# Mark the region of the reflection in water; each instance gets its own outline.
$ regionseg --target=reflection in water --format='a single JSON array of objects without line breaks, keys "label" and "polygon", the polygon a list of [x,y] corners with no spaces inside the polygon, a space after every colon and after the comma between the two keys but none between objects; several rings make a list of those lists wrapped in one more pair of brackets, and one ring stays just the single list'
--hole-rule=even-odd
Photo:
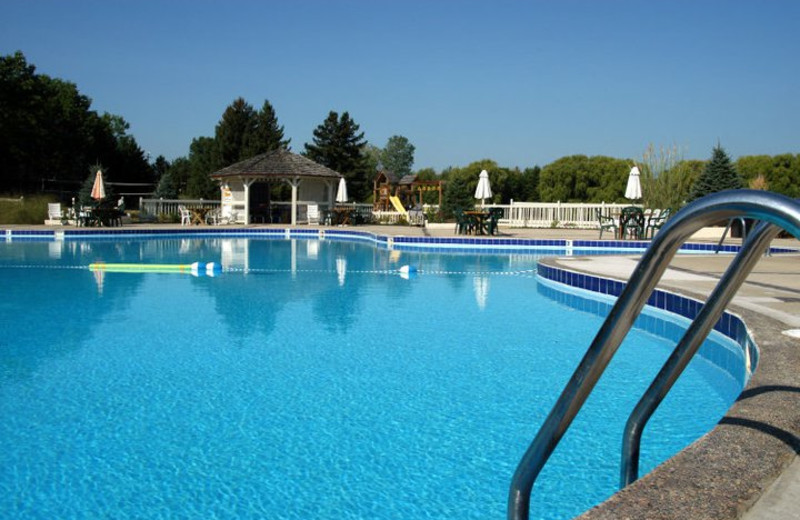
[{"label": "reflection in water", "polygon": [[346,276],[347,266],[347,260],[342,256],[337,256],[336,261],[336,269],[339,286],[344,286]]},{"label": "reflection in water", "polygon": [[315,239],[310,239],[306,241],[306,253],[308,258],[314,260],[318,259],[319,253],[320,241]]},{"label": "reflection in water", "polygon": [[103,288],[105,275],[105,271],[102,269],[97,269],[93,271],[94,278],[97,288],[98,294],[101,295],[103,294]]},{"label": "reflection in water", "polygon": [[473,284],[476,301],[480,310],[485,310],[487,303],[490,283],[488,277],[484,276],[476,276],[473,280]]}]

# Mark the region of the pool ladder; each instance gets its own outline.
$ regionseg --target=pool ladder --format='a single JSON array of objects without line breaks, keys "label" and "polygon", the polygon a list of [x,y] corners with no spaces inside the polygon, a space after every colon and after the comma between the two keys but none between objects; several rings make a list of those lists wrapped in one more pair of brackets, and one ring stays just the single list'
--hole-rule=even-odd
[{"label": "pool ladder", "polygon": [[637,479],[641,436],[647,422],[701,345],[726,307],[773,239],[783,228],[800,239],[800,202],[772,192],[752,190],[730,190],[705,197],[686,206],[662,227],[643,256],[599,331],[521,460],[513,476],[509,493],[507,519],[512,520],[527,520],[529,515],[530,496],[535,480],[584,403],[643,308],[677,250],[694,233],[704,227],[726,219],[747,218],[759,221],[750,234],[678,344],[636,406],[626,423],[623,438],[620,486],[624,487]]}]

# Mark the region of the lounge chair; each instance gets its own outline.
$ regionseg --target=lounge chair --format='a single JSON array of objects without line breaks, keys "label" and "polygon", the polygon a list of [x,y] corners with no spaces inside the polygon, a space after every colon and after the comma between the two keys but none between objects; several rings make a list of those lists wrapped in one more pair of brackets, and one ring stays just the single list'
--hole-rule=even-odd
[{"label": "lounge chair", "polygon": [[64,222],[62,220],[64,217],[63,211],[60,203],[48,203],[48,221],[57,221],[60,223]]}]

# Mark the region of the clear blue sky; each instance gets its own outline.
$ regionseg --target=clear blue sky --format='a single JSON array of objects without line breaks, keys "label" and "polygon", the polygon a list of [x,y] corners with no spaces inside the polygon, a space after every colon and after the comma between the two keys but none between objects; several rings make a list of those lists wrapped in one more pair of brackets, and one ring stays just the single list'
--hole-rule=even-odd
[{"label": "clear blue sky", "polygon": [[211,136],[225,108],[239,95],[256,108],[270,100],[295,152],[301,152],[329,111],[349,112],[371,143],[382,148],[391,135],[405,135],[416,148],[414,168],[460,166],[488,157],[507,167],[540,166],[574,153],[639,159],[648,144],[679,147],[685,158],[707,159],[718,140],[731,156],[800,152],[800,0],[580,1],[293,0],[273,1],[144,0],[56,1],[4,0],[0,8],[0,55],[21,50],[39,73],[74,82],[96,110],[123,116],[141,147],[153,156],[185,157],[193,137]]}]

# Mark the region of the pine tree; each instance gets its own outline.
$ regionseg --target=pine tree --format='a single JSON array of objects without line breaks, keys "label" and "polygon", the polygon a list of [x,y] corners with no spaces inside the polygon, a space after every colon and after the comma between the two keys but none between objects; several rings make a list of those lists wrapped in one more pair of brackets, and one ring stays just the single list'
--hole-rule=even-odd
[{"label": "pine tree", "polygon": [[255,123],[249,136],[247,136],[247,151],[246,156],[251,157],[263,153],[275,150],[280,148],[289,150],[290,139],[284,139],[284,127],[278,124],[278,120],[273,107],[269,102],[265,100],[262,109],[255,114]]},{"label": "pine tree", "polygon": [[740,189],[744,187],[744,183],[724,149],[718,144],[713,150],[712,156],[711,160],[707,163],[703,171],[694,184],[691,191],[690,200],[694,200],[709,194],[730,189]]},{"label": "pine tree", "polygon": [[363,132],[359,133],[359,125],[352,120],[346,111],[340,117],[335,111],[331,111],[325,121],[314,130],[313,144],[305,143],[305,156],[312,160],[342,174],[348,183],[348,192],[354,200],[363,200],[372,189],[369,185],[368,166],[362,150],[366,143]]},{"label": "pine tree", "polygon": [[256,113],[251,105],[240,97],[227,107],[220,121],[215,130],[215,140],[217,157],[215,167],[210,171],[227,166],[248,158],[248,142],[256,127]]},{"label": "pine tree", "polygon": [[154,194],[154,198],[175,199],[178,197],[178,188],[177,183],[169,170],[166,170],[161,176]]},{"label": "pine tree", "polygon": [[384,167],[396,175],[400,178],[407,175],[411,174],[414,160],[414,154],[415,148],[406,137],[394,135],[388,139],[386,146],[382,151],[380,159]]}]

